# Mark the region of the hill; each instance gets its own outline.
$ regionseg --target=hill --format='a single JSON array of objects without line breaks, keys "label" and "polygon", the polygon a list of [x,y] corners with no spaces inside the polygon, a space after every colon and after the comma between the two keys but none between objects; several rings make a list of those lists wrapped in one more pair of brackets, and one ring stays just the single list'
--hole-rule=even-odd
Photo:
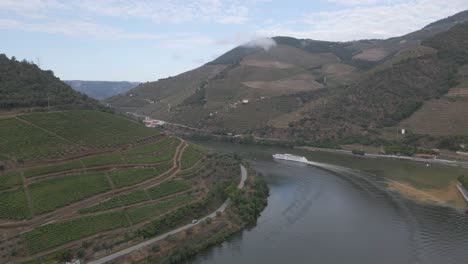
[{"label": "hill", "polygon": [[[89,260],[176,228],[215,211],[224,201],[230,186],[237,186],[240,178],[240,162],[231,156],[215,155],[202,147],[175,137],[168,136],[126,118],[108,113],[86,110],[34,113],[0,118],[0,201],[0,263],[62,263],[74,257]],[[191,231],[190,237],[209,234],[214,231],[231,232],[239,229],[226,229],[207,221],[203,226]],[[236,214],[233,218],[238,228],[242,228],[242,221],[256,217],[258,212],[249,212],[234,205],[230,212]],[[157,257],[164,257],[180,243],[176,241],[163,241]],[[221,224],[228,220],[221,215],[216,221]],[[248,185],[250,196],[256,192],[252,185]]]},{"label": "hill", "polygon": [[119,94],[124,93],[140,84],[140,83],[136,82],[116,81],[93,81],[71,80],[65,80],[63,81],[77,91],[85,94],[95,99],[100,100]]},{"label": "hill", "polygon": [[0,95],[0,110],[19,108],[32,108],[36,107],[41,108],[47,107],[50,109],[74,109],[78,108],[85,109],[99,109],[103,110],[104,108],[99,102],[81,93],[77,92],[54,76],[54,74],[51,70],[46,71],[42,70],[36,65],[25,60],[21,61],[17,61],[14,56],[10,59],[4,54],[0,54]]},{"label": "hill", "polygon": [[[275,37],[270,40],[274,43],[267,48],[256,46],[252,43],[237,47],[198,69],[170,78],[138,86],[128,94],[111,97],[106,101],[119,111],[140,114],[167,121],[210,130],[216,133],[250,134],[256,137],[315,142],[334,141],[360,141],[366,137],[378,143],[386,139],[385,132],[388,128],[397,129],[399,123],[411,116],[427,102],[443,97],[448,93],[464,95],[462,80],[466,38],[465,34],[468,17],[468,10],[433,23],[418,31],[406,35],[384,40],[364,40],[349,42],[333,42],[285,37]],[[459,128],[456,133],[466,135],[463,128]],[[413,130],[417,134],[423,131]]]}]

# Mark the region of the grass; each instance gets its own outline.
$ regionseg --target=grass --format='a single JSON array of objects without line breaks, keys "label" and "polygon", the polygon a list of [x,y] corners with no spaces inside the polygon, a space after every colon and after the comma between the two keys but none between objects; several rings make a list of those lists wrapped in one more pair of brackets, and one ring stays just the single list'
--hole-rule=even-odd
[{"label": "grass", "polygon": [[156,152],[160,150],[164,147],[173,143],[177,143],[176,144],[180,143],[180,139],[172,137],[170,137],[158,142],[157,142],[141,147],[126,151],[125,154],[131,155],[135,155],[152,153]]},{"label": "grass", "polygon": [[129,224],[125,215],[123,212],[117,212],[115,213],[110,213],[93,216],[87,216],[59,223],[55,223],[42,226],[28,232],[23,235],[28,249],[31,254],[37,253],[53,247],[61,245],[75,240],[101,232],[122,227],[127,227]]},{"label": "grass", "polygon": [[172,160],[175,154],[176,150],[176,148],[170,148],[154,155],[143,156],[133,157],[128,157],[125,159],[128,164],[151,164],[166,161]]},{"label": "grass", "polygon": [[150,198],[155,199],[159,198],[190,189],[189,185],[183,182],[174,180],[165,182],[158,186],[148,189],[148,193],[150,197],[147,196],[144,190],[139,190],[131,192],[127,194],[123,194],[115,196],[105,201],[82,210],[79,211],[82,213],[88,213],[107,210],[137,203],[150,200]]},{"label": "grass", "polygon": [[209,163],[205,160],[206,161],[201,162],[193,168],[191,170],[179,172],[177,175],[178,176],[186,178],[192,177],[192,176],[197,174],[206,168],[208,164]]},{"label": "grass", "polygon": [[15,219],[25,219],[31,217],[31,213],[29,209],[25,191],[24,188],[11,191],[0,192],[0,218]]},{"label": "grass", "polygon": [[81,160],[85,166],[86,167],[91,167],[108,165],[119,164],[123,164],[123,162],[119,153],[109,153],[107,154],[103,154],[86,157],[81,159]]},{"label": "grass", "polygon": [[71,144],[44,131],[14,118],[8,118],[4,119],[0,119],[0,152],[6,155],[14,157],[18,159],[31,159],[35,157],[50,155],[63,152],[71,148]]},{"label": "grass", "polygon": [[149,198],[146,194],[144,190],[139,190],[126,194],[118,195],[111,198],[100,203],[79,211],[82,213],[90,213],[94,212],[107,210],[115,208],[133,204],[149,200]]},{"label": "grass", "polygon": [[197,198],[192,195],[186,195],[182,196],[176,197],[170,200],[154,203],[156,204],[147,205],[142,207],[132,209],[127,211],[129,216],[130,220],[133,224],[150,219],[157,216],[169,211],[174,208],[195,200]]},{"label": "grass", "polygon": [[19,172],[13,172],[9,173],[0,175],[0,190],[7,189],[22,184],[22,180],[21,176]]},{"label": "grass", "polygon": [[91,147],[114,147],[133,142],[137,140],[151,136],[159,135],[161,133],[153,129],[149,129],[124,117],[102,112],[92,111],[81,110],[77,111],[73,111],[49,113],[37,113],[21,116],[21,118],[50,131],[79,145]]},{"label": "grass", "polygon": [[33,204],[33,209],[36,214],[47,212],[97,194],[111,189],[104,173],[88,173],[86,174],[70,176],[48,180],[33,184],[29,186],[30,191]]},{"label": "grass", "polygon": [[149,195],[152,199],[156,199],[172,194],[190,189],[190,185],[182,181],[172,180],[171,181],[167,181],[157,186],[150,188],[147,190]]},{"label": "grass", "polygon": [[74,169],[78,169],[83,168],[83,164],[78,160],[74,160],[72,161],[60,164],[38,167],[25,170],[23,174],[27,178],[35,176],[53,173],[60,172],[62,172]]},{"label": "grass", "polygon": [[0,153],[3,153],[2,158],[31,160],[32,159],[58,157],[71,152],[75,152],[82,147],[100,148],[105,147],[116,147],[136,142],[149,137],[160,135],[159,131],[147,128],[140,124],[123,117],[102,112],[94,111],[76,110],[78,111],[32,113],[14,118],[6,118],[0,119]]},{"label": "grass", "polygon": [[166,163],[154,168],[143,168],[131,169],[123,171],[114,171],[109,173],[109,176],[114,185],[118,188],[133,185],[139,183],[159,175],[168,170],[172,167],[172,163]]},{"label": "grass", "polygon": [[181,169],[186,169],[191,167],[202,158],[203,155],[201,151],[201,147],[199,147],[191,143],[189,145],[184,151],[181,158]]}]

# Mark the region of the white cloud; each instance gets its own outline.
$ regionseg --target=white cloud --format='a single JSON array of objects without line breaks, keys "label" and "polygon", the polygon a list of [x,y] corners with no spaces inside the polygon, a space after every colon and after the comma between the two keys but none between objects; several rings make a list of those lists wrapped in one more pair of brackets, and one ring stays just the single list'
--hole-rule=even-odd
[{"label": "white cloud", "polygon": [[162,39],[163,37],[158,35],[143,33],[126,32],[114,27],[94,23],[85,21],[61,21],[37,23],[29,23],[17,20],[9,19],[0,19],[0,29],[16,30],[20,30],[32,32],[41,32],[59,34],[70,36],[89,36],[103,38],[119,38],[142,39]]},{"label": "white cloud", "polygon": [[468,9],[468,1],[464,0],[452,0],[448,2],[444,0],[384,1],[375,1],[369,0],[364,3],[359,5],[358,1],[350,0],[330,0],[342,4],[358,4],[354,6],[346,6],[336,11],[313,12],[305,15],[299,20],[276,24],[262,29],[258,29],[257,33],[268,36],[275,36],[280,35],[323,40],[338,41],[343,41],[374,38],[386,38],[398,36],[415,31],[430,23],[454,14],[461,11]]},{"label": "white cloud", "polygon": [[267,50],[271,48],[272,47],[276,46],[276,42],[273,39],[269,38],[260,38],[252,40],[242,46],[249,47],[259,47],[265,49],[263,50]]}]

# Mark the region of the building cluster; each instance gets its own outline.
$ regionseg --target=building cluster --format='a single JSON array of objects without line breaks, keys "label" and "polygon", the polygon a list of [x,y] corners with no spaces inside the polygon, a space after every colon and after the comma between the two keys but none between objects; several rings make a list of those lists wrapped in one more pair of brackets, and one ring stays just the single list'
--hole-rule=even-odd
[{"label": "building cluster", "polygon": [[165,124],[167,122],[165,122],[161,120],[159,120],[153,119],[149,117],[145,117],[144,121],[143,121],[146,127],[153,128],[155,128],[157,126],[161,126]]}]

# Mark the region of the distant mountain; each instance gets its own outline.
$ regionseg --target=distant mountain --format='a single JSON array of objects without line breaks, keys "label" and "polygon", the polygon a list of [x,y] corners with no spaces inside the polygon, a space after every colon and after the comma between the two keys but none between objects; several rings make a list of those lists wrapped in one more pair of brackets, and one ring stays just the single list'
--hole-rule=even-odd
[{"label": "distant mountain", "polygon": [[36,65],[25,60],[21,61],[17,61],[15,57],[9,58],[4,54],[0,54],[0,110],[4,109],[23,108],[36,108],[47,107],[50,109],[104,109],[104,107],[97,101],[81,93],[77,92],[58,78],[54,76],[53,72],[49,70],[42,70]]},{"label": "distant mountain", "polygon": [[139,82],[115,81],[93,81],[71,80],[65,80],[64,82],[71,86],[75,90],[86,94],[91,97],[100,100],[122,93],[124,93],[140,84]]},{"label": "distant mountain", "polygon": [[[468,38],[465,33],[468,22],[468,10],[433,23],[420,30],[403,36],[382,40],[375,39],[346,42],[333,42],[285,37],[273,37],[275,45],[267,49],[257,47],[252,43],[234,48],[211,62],[196,69],[173,77],[139,85],[125,94],[115,96],[105,100],[119,110],[139,113],[168,121],[211,130],[220,133],[239,133],[250,134],[260,137],[305,141],[339,141],[351,143],[362,140],[394,140],[393,133],[400,127],[410,128],[410,132],[432,141],[436,139],[425,136],[468,136],[468,127],[464,125],[449,131],[447,126],[440,126],[437,131],[429,129],[418,130],[427,114],[418,112],[427,108],[426,104],[438,100],[448,100],[447,114],[457,112],[453,106],[456,100],[457,109],[468,107],[463,96],[468,93],[462,83],[468,74],[465,58]],[[413,113],[422,117],[408,125],[407,120],[413,118]],[[453,115],[441,116],[440,120],[453,120]]]}]

